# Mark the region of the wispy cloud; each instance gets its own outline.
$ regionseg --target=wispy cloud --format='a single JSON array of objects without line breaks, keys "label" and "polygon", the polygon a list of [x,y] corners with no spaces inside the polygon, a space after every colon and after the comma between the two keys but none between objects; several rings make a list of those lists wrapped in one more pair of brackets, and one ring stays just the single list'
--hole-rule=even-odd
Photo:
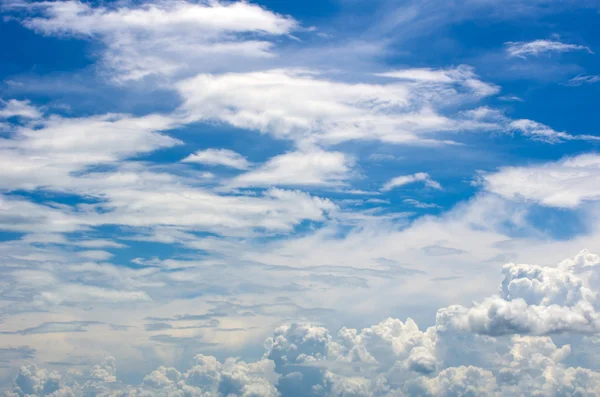
[{"label": "wispy cloud", "polygon": [[585,84],[591,84],[600,82],[600,75],[579,75],[569,80],[568,85],[573,86],[579,86]]},{"label": "wispy cloud", "polygon": [[226,149],[206,149],[194,153],[181,160],[182,162],[191,163],[196,163],[214,166],[218,165],[244,170],[249,168],[251,164],[245,157],[236,152]]},{"label": "wispy cloud", "polygon": [[528,42],[509,42],[505,43],[508,54],[512,57],[526,58],[528,56],[538,56],[547,53],[560,53],[578,51],[586,51],[591,54],[594,54],[589,47],[581,45],[565,43],[554,40],[541,39]]},{"label": "wispy cloud", "polygon": [[423,172],[419,172],[411,175],[400,176],[393,178],[387,182],[382,186],[381,190],[385,192],[405,185],[414,183],[419,182],[423,182],[426,186],[434,189],[441,190],[442,186],[436,181],[432,179],[428,173]]}]

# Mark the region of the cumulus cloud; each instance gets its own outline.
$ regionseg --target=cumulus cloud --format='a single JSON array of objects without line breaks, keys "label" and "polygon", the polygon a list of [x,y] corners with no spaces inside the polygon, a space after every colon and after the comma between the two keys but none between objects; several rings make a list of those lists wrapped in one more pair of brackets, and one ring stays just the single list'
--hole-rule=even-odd
[{"label": "cumulus cloud", "polygon": [[[143,396],[147,395],[166,396],[181,395],[213,397],[289,397],[301,395],[320,397],[351,397],[428,396],[434,397],[471,396],[505,397],[515,395],[552,396],[596,395],[600,384],[600,371],[567,365],[569,356],[573,354],[570,344],[559,344],[550,336],[516,335],[515,332],[532,330],[510,328],[508,336],[476,334],[480,329],[463,329],[447,321],[449,316],[456,316],[457,310],[449,308],[452,314],[439,315],[436,324],[423,330],[412,320],[389,319],[361,330],[343,327],[334,335],[325,327],[294,323],[277,328],[265,342],[265,352],[262,358],[252,362],[245,362],[235,358],[219,360],[212,356],[197,354],[190,368],[183,370],[162,366],[151,372],[136,386],[120,382],[117,362],[111,357],[91,367],[86,375],[81,370],[50,371],[31,365],[20,367],[8,396],[83,395],[109,393],[116,395]],[[574,258],[561,262],[557,267],[543,267],[532,265],[506,265],[499,298],[507,301],[524,300],[525,308],[559,306],[573,308],[583,299],[590,298],[583,281],[575,276],[600,270],[600,258],[584,250]],[[574,317],[568,314],[559,319],[563,323],[572,321]],[[495,322],[496,330],[508,330],[499,322]],[[557,329],[546,329],[550,334]]]},{"label": "cumulus cloud", "polygon": [[[138,80],[151,75],[170,76],[200,69],[207,71],[230,64],[236,60],[269,57],[273,56],[272,44],[267,37],[286,35],[299,26],[293,18],[271,12],[257,5],[244,2],[192,2],[188,1],[156,2],[139,5],[95,6],[79,1],[27,3],[28,15],[21,20],[24,26],[46,35],[73,36],[100,40],[106,48],[102,57],[103,64],[112,72],[116,81]],[[22,11],[23,7],[16,9]]]},{"label": "cumulus cloud", "polygon": [[586,201],[592,201],[600,199],[600,156],[593,154],[586,154],[536,166],[510,167],[501,168],[497,173],[483,175],[483,182],[486,190],[513,200],[521,199],[536,202],[546,206],[568,208],[574,208]]},{"label": "cumulus cloud", "polygon": [[242,170],[249,169],[250,164],[246,158],[239,153],[226,149],[209,149],[198,151],[188,156],[180,161],[190,163],[199,163],[214,166],[219,165]]},{"label": "cumulus cloud", "polygon": [[[472,307],[452,306],[438,311],[438,323],[444,327],[448,326],[477,333],[493,335],[512,334],[548,334],[566,332],[597,333],[600,329],[600,319],[598,294],[580,274],[596,268],[600,261],[598,256],[581,251],[572,262],[566,262],[555,268],[532,265],[507,264],[503,269],[504,278],[499,295],[488,298]],[[577,266],[569,265],[572,263],[584,264]]]},{"label": "cumulus cloud", "polygon": [[186,371],[182,373],[172,367],[160,367],[144,377],[143,381],[137,386],[130,386],[116,380],[116,363],[114,357],[107,357],[99,364],[91,368],[87,376],[79,371],[71,371],[65,374],[45,370],[33,365],[21,367],[14,382],[13,390],[5,393],[6,397],[45,396],[119,395],[138,396],[168,396],[179,395],[205,397],[232,396],[241,397],[280,397],[275,386],[278,376],[274,371],[273,362],[266,360],[248,363],[231,358],[221,362],[214,357],[198,354],[194,359],[194,364]]},{"label": "cumulus cloud", "polygon": [[398,187],[417,182],[423,182],[426,186],[434,189],[441,190],[442,188],[440,184],[436,181],[432,179],[428,173],[421,172],[409,175],[400,176],[393,178],[384,184],[381,189],[383,191],[389,191]]},{"label": "cumulus cloud", "polygon": [[564,43],[559,41],[553,40],[540,39],[529,42],[506,42],[506,50],[511,57],[516,57],[525,58],[528,56],[538,56],[547,53],[556,52],[561,53],[565,52],[582,51],[592,52],[587,46]]}]

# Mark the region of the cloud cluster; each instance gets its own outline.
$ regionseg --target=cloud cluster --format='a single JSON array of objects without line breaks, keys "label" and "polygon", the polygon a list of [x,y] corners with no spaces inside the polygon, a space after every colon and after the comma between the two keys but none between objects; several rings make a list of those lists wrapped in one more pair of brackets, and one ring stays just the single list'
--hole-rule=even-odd
[{"label": "cloud cluster", "polygon": [[598,256],[582,251],[571,261],[567,261],[555,268],[532,265],[522,265],[508,264],[503,269],[504,279],[498,296],[488,298],[472,307],[453,306],[438,311],[438,322],[441,326],[468,330],[472,332],[490,335],[517,334],[548,334],[566,332],[597,333],[600,329],[600,303],[598,294],[581,275],[590,276],[595,280],[598,276],[597,271],[600,260]]},{"label": "cloud cluster", "polygon": [[453,396],[457,395],[498,396],[523,395],[556,396],[576,395],[595,396],[600,385],[600,373],[590,369],[569,366],[566,362],[572,351],[570,344],[559,345],[548,334],[559,332],[598,333],[598,295],[589,287],[598,285],[600,270],[600,257],[584,250],[572,259],[566,260],[555,267],[543,267],[535,265],[508,265],[503,269],[504,278],[498,295],[470,308],[455,306],[439,310],[436,325],[422,331],[413,320],[390,319],[361,330],[343,328],[334,336],[326,328],[304,324],[291,324],[280,327],[266,340],[264,358],[248,363],[231,358],[221,362],[212,356],[196,355],[192,367],[183,372],[173,368],[161,367],[147,375],[138,386],[119,383],[114,360],[110,358],[92,368],[86,377],[79,371],[70,371],[65,374],[45,370],[32,365],[22,367],[16,376],[13,389],[5,396],[48,396],[77,395],[138,396],[153,395],[286,397],[291,396]]},{"label": "cloud cluster", "polygon": [[109,357],[104,359],[102,363],[94,366],[87,375],[77,370],[71,370],[64,374],[49,371],[30,365],[21,367],[15,380],[13,390],[4,394],[6,397],[45,396],[59,397],[64,396],[85,396],[89,395],[100,396],[182,396],[198,397],[227,396],[252,397],[275,397],[280,396],[275,387],[278,376],[274,371],[273,363],[266,360],[248,363],[231,358],[220,363],[215,357],[199,354],[194,359],[194,363],[184,374],[173,368],[160,367],[144,377],[140,385],[133,387],[118,382],[116,376],[115,358]]}]

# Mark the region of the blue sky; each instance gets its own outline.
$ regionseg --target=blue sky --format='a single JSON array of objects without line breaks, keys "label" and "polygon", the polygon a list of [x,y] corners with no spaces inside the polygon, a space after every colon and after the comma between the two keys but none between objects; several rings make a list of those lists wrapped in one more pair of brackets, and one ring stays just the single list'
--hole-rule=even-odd
[{"label": "blue sky", "polygon": [[596,1],[513,0],[415,1],[111,1],[103,2],[6,0],[1,3],[0,108],[0,391],[7,396],[164,396],[245,397],[599,395],[598,333],[600,329],[599,252],[600,140],[597,104],[600,91],[600,9]]}]

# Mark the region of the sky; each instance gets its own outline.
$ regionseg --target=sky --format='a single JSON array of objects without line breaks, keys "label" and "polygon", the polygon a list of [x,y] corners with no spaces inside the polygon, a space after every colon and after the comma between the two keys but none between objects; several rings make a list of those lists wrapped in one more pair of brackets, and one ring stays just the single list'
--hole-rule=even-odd
[{"label": "sky", "polygon": [[1,396],[221,397],[600,396],[600,118],[600,4],[595,0],[268,0],[260,1],[186,0],[47,1],[1,0],[0,5],[0,388]]}]

